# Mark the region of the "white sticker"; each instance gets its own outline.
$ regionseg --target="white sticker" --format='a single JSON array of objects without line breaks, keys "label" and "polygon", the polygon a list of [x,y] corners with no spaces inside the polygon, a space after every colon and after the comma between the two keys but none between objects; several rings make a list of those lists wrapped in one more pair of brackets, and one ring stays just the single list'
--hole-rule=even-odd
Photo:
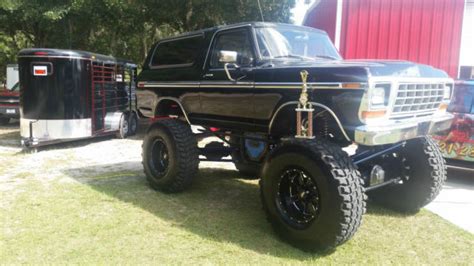
[{"label": "white sticker", "polygon": [[47,76],[48,72],[47,70],[47,66],[34,66],[33,71],[34,69],[34,76]]},{"label": "white sticker", "polygon": [[123,78],[121,74],[117,74],[116,77],[116,82],[122,82],[123,80]]}]

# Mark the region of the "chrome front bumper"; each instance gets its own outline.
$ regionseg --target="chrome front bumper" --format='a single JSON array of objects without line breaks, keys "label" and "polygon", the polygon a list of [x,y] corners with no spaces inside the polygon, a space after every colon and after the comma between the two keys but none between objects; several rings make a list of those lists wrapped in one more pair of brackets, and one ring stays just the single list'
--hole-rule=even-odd
[{"label": "chrome front bumper", "polygon": [[450,128],[452,120],[454,116],[451,114],[447,113],[442,115],[414,121],[394,121],[393,123],[381,125],[364,125],[355,128],[354,135],[354,139],[356,143],[363,145],[371,146],[389,144],[395,143],[406,140],[426,135],[430,135],[440,131],[446,130]]}]

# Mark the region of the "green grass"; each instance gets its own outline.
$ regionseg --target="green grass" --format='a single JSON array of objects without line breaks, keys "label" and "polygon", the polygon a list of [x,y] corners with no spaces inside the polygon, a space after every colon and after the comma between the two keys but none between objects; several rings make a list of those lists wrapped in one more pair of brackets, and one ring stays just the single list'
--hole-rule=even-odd
[{"label": "green grass", "polygon": [[97,176],[90,168],[64,172],[65,176],[72,177],[76,182],[65,182],[57,181],[46,184],[37,181],[29,180],[11,203],[1,208],[0,263],[48,263],[140,264],[149,263],[182,264],[207,263],[230,264],[254,263],[265,264],[298,264],[302,263],[339,264],[472,264],[474,260],[474,236],[458,228],[435,215],[425,210],[414,216],[403,216],[370,204],[361,227],[354,238],[330,254],[305,253],[282,242],[273,233],[262,212],[257,183],[237,179],[237,172],[217,169],[202,169],[200,175],[192,189],[184,193],[171,195],[155,192],[148,187],[142,172],[112,172]]}]

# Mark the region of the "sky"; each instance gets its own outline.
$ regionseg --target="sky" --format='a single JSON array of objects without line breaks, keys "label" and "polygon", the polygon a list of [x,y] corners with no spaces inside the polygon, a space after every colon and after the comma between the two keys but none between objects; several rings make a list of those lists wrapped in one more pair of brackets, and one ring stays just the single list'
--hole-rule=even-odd
[{"label": "sky", "polygon": [[292,18],[294,22],[294,24],[299,25],[303,24],[302,23],[307,10],[313,4],[315,0],[295,0],[296,4],[294,8],[291,10],[292,14]]}]

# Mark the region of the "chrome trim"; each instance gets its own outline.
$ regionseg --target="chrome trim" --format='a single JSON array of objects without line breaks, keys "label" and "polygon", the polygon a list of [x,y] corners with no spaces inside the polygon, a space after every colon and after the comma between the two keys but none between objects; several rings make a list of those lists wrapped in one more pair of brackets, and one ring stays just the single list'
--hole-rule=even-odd
[{"label": "chrome trim", "polygon": [[[143,81],[139,83],[140,88],[151,88],[155,87],[162,88],[172,87],[173,88],[216,88],[220,87],[229,88],[245,88],[268,89],[301,89],[302,82],[252,82],[240,81],[236,82],[222,81],[201,81],[203,82],[195,81],[169,82],[159,81]],[[355,82],[342,83],[336,82],[308,82],[308,90],[323,89],[354,90],[364,90],[368,87],[366,83],[360,83],[361,87],[359,88],[343,88],[343,84],[351,84]]]},{"label": "chrome trim", "polygon": [[[406,120],[410,113],[405,113],[402,115],[395,114],[395,116],[392,116],[393,110],[397,99],[398,91],[400,84],[454,84],[453,79],[447,77],[445,78],[434,78],[412,77],[401,77],[385,76],[377,77],[369,76],[367,89],[362,98],[358,114],[360,121],[367,124],[377,125],[390,123],[395,120],[402,121]],[[371,94],[377,84],[390,84],[390,92],[388,104],[382,108],[378,107],[372,107],[370,102]],[[365,111],[370,111],[383,110],[387,110],[385,116],[380,118],[366,120],[362,118],[362,113]],[[420,116],[426,115],[427,116],[436,115],[436,111],[424,111],[414,115],[413,119],[417,119],[416,115]],[[421,119],[426,117],[417,117]],[[448,102],[447,100],[442,102]]]},{"label": "chrome trim", "polygon": [[[430,116],[423,119],[419,119],[411,121],[403,121],[399,123],[395,123],[383,125],[365,125],[354,128],[354,138],[356,143],[369,146],[391,144],[410,139],[426,135],[429,135],[441,131],[449,129],[452,121],[453,115],[446,112],[444,115],[436,116]],[[420,127],[424,124],[424,128]]]},{"label": "chrome trim", "polygon": [[[310,102],[312,106],[316,106],[324,109],[330,113],[332,115],[340,129],[347,141],[352,142],[352,141],[347,134],[342,125],[342,124],[336,115],[330,108],[325,105],[318,103],[314,102]],[[290,105],[298,105],[299,101],[291,101],[283,104],[279,106],[279,107],[275,112],[271,120],[269,125],[268,134],[271,134],[272,129],[274,121],[281,110],[283,108]]]},{"label": "chrome trim", "polygon": [[188,116],[186,111],[185,110],[183,106],[179,100],[179,99],[172,97],[159,97],[159,99],[156,105],[155,109],[156,111],[156,107],[158,107],[160,102],[164,100],[170,100],[176,102],[180,107],[183,113],[188,124],[191,125],[191,123]]},{"label": "chrome trim", "polygon": [[30,119],[20,118],[20,134],[22,138],[30,138],[30,133],[29,128],[30,122],[34,122],[33,127],[33,138],[40,141],[44,141],[64,139],[72,139],[90,137],[92,136],[92,123],[90,118],[81,119],[47,120],[39,119],[41,120]]}]

